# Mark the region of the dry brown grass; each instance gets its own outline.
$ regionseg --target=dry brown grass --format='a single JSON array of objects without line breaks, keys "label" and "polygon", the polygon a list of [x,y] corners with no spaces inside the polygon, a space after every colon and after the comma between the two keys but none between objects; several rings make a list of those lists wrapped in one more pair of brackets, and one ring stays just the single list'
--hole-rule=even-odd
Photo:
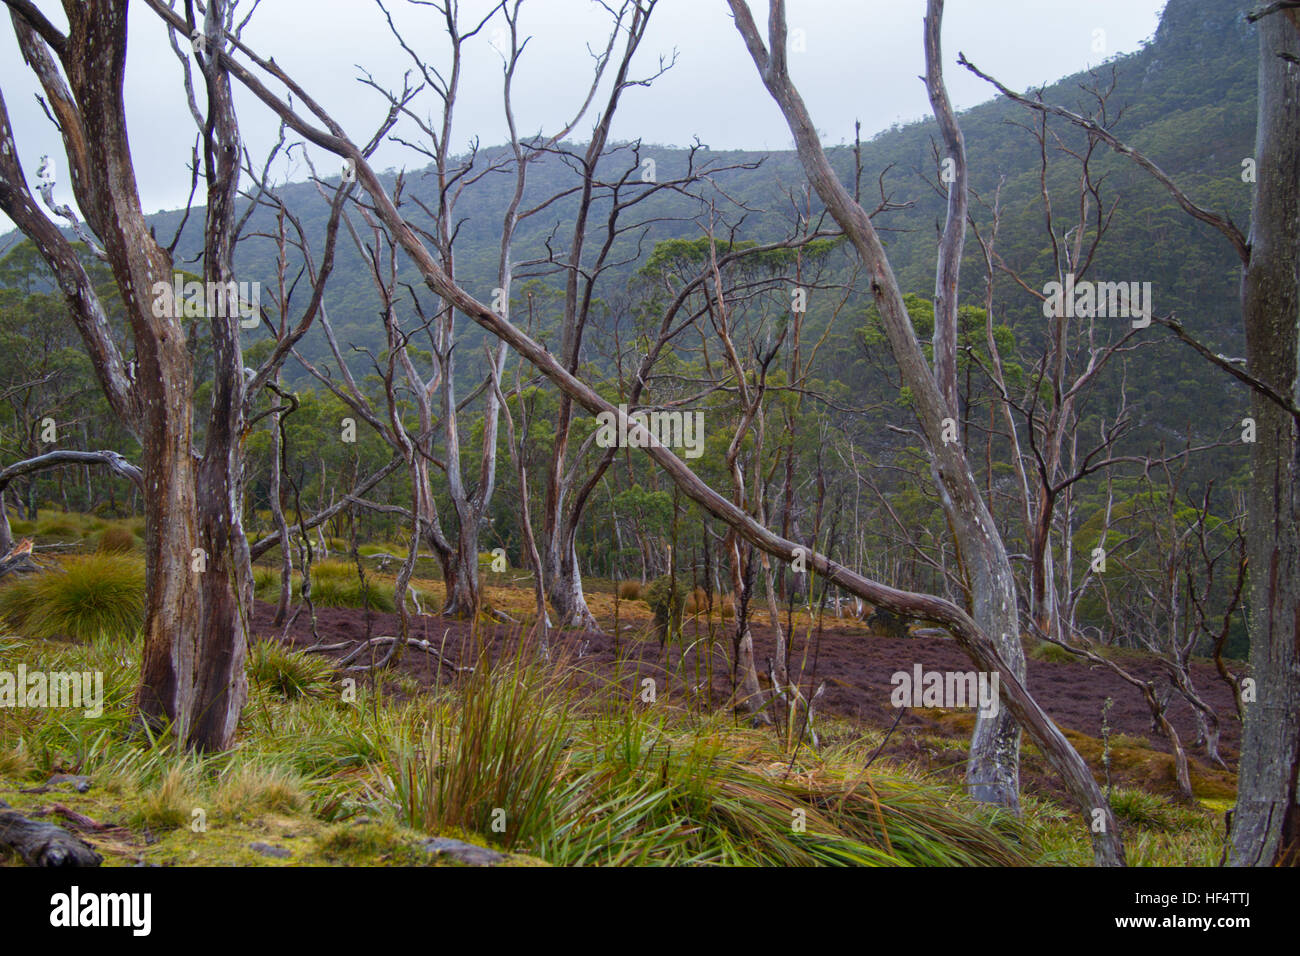
[{"label": "dry brown grass", "polygon": [[136,542],[135,537],[129,529],[118,525],[111,525],[103,530],[99,536],[97,550],[102,553],[125,553],[134,549]]},{"label": "dry brown grass", "polygon": [[[584,592],[589,608],[598,621],[609,623],[615,619],[615,601],[619,604],[618,617],[625,625],[649,624],[653,615],[642,599],[645,588],[636,581],[611,582],[608,587],[595,580]],[[529,579],[521,573],[488,576],[484,579],[482,592],[488,605],[517,621],[530,622],[536,611],[534,594]],[[685,616],[709,614],[715,620],[733,620],[737,609],[733,593],[713,594],[711,612],[702,588],[696,588],[686,597]],[[413,577],[410,583],[426,613],[436,613],[444,601],[445,591],[440,579]],[[837,618],[829,611],[821,622],[826,629],[862,630],[862,622],[851,617]],[[768,616],[765,602],[751,601],[749,619],[756,626],[767,626]],[[395,581],[395,573],[377,573],[370,571],[368,579],[391,587]],[[794,618],[803,626],[807,625],[807,612],[796,609]],[[637,589],[637,597],[629,597],[632,587]],[[494,577],[500,583],[491,583]]]}]

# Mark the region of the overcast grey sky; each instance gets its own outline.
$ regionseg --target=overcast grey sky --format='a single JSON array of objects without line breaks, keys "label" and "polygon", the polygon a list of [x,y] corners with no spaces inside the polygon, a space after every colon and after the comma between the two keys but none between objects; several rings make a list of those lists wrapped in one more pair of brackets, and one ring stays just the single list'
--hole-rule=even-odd
[{"label": "overcast grey sky", "polygon": [[[654,73],[660,56],[677,55],[676,65],[649,89],[632,89],[621,106],[614,137],[684,145],[696,137],[714,148],[786,149],[791,141],[781,116],[761,85],[723,0],[661,0],[637,62],[636,76]],[[864,137],[927,114],[921,41],[924,0],[789,0],[792,72],[828,145],[852,140],[854,120],[861,120]],[[967,108],[990,98],[989,89],[954,64],[959,51],[1015,88],[1044,83],[1135,49],[1155,32],[1163,0],[948,0],[944,36],[947,81],[957,107]],[[387,87],[397,87],[410,62],[394,41],[374,0],[264,0],[243,36],[262,56],[273,56],[360,141],[367,141],[386,106],[376,92],[357,83],[359,65]],[[183,204],[190,183],[186,166],[195,131],[183,97],[178,65],[160,22],[141,2],[132,11],[127,80],[128,117],[144,206],[147,213]],[[590,47],[603,46],[609,14],[592,0],[531,0],[523,5],[522,30],[533,36],[516,84],[516,112],[522,132],[551,131],[572,111],[590,80]],[[58,199],[72,201],[57,135],[35,100],[36,84],[22,63],[8,16],[0,20],[0,82],[12,117],[25,172],[33,183],[41,154],[52,153],[59,165]],[[505,139],[501,110],[501,57],[493,50],[494,28],[491,24],[468,48],[458,115],[457,148],[477,135],[486,146]],[[385,0],[408,42],[437,66],[446,52],[445,38],[430,10],[401,0]],[[238,100],[244,138],[256,157],[273,141],[276,125],[262,104],[241,93]],[[422,158],[398,145],[386,145],[378,156],[377,167],[422,167]],[[462,21],[475,23],[491,5],[490,0],[462,0]],[[276,179],[304,179],[308,170],[301,162],[277,166]],[[53,21],[64,24],[57,2],[36,0]],[[593,117],[588,114],[573,138],[586,139]],[[749,0],[759,20],[766,20],[766,2]]]}]

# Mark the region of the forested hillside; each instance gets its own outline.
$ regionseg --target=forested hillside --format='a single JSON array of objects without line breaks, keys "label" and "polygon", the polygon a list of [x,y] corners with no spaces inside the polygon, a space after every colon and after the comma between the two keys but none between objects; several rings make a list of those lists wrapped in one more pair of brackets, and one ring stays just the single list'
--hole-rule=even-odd
[{"label": "forested hillside", "polygon": [[[1137,54],[1115,57],[1105,68],[1064,78],[1042,91],[1045,101],[1086,112],[1096,104],[1092,90],[1113,91],[1107,106],[1115,134],[1159,164],[1200,204],[1229,212],[1239,224],[1248,221],[1250,194],[1237,173],[1254,148],[1256,42],[1244,18],[1248,0],[1171,0],[1153,40]],[[1096,162],[1108,202],[1118,202],[1116,223],[1099,255],[1098,271],[1151,280],[1160,292],[1159,310],[1185,316],[1227,350],[1240,349],[1239,326],[1225,315],[1224,304],[1235,300],[1237,279],[1231,253],[1204,228],[1188,227],[1168,194],[1122,158],[1102,154]],[[904,288],[927,297],[933,284],[934,231],[919,224],[941,222],[944,200],[935,192],[934,121],[929,119],[883,132],[861,144],[862,189],[875,199],[881,174],[890,201],[910,208],[881,214],[892,259]],[[1030,279],[1040,276],[1048,253],[1037,206],[1038,156],[1034,139],[1015,127],[1029,121],[1023,110],[999,98],[960,116],[970,156],[973,190],[988,203],[1002,181],[1003,256]],[[766,242],[781,235],[789,220],[788,190],[803,190],[803,173],[793,152],[763,154],[708,150],[706,139],[694,162],[735,168],[715,176],[718,186],[747,210],[740,238]],[[496,172],[466,186],[459,201],[466,214],[457,238],[457,263],[466,285],[487,299],[496,282],[499,224],[513,185],[507,172]],[[328,288],[331,316],[341,338],[370,348],[382,341],[374,319],[380,305],[359,250],[345,241]],[[645,201],[639,217],[659,221],[644,235],[628,235],[616,258],[629,260],[609,274],[609,296],[617,295],[636,269],[635,250],[667,238],[696,238],[700,233],[701,199],[668,192]],[[571,196],[522,226],[516,241],[518,262],[545,258],[547,236],[571,219],[577,200]],[[574,172],[559,156],[547,156],[533,166],[524,202],[525,207],[573,188]],[[329,207],[312,183],[295,183],[280,190],[313,241],[321,242]],[[271,284],[275,274],[273,241],[243,243],[237,259],[241,276]],[[690,158],[684,147],[643,143],[638,156],[654,159],[661,181],[682,174]],[[1036,304],[1009,295],[1001,305],[1012,328],[1030,335],[1042,328]],[[407,200],[430,202],[434,188],[429,167],[405,171]],[[1173,349],[1167,359],[1153,362],[1144,371],[1165,370],[1158,384],[1176,386],[1175,368],[1189,374],[1197,363]],[[202,219],[191,215],[179,247],[188,260],[201,250]],[[602,174],[613,176],[634,166],[630,144],[602,160]],[[854,156],[848,146],[827,149],[846,182],[853,180]],[[177,211],[148,217],[158,236],[171,237],[184,213]],[[274,236],[275,214],[269,209],[253,214],[248,232]],[[501,160],[506,149],[481,149],[473,167],[478,172]],[[978,249],[970,249],[965,264],[971,275],[982,269]],[[477,354],[478,329],[467,329],[465,352]],[[1055,169],[1051,185],[1060,190],[1073,170]],[[325,345],[313,334],[305,352],[319,357]],[[598,222],[609,206],[598,198],[592,219]],[[402,280],[420,285],[409,264]],[[1186,407],[1173,412],[1173,421],[1185,418]],[[977,207],[975,217],[986,222],[988,213]],[[1081,138],[1060,128],[1069,143]],[[980,294],[972,285],[967,291],[973,302]],[[1176,403],[1177,388],[1163,393]]]}]

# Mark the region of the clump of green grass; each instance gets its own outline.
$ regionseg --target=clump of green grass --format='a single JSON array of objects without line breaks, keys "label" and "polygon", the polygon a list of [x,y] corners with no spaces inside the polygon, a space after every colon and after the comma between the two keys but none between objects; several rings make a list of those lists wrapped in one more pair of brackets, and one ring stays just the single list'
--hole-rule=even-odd
[{"label": "clump of green grass", "polygon": [[[312,564],[312,601],[316,607],[334,607],[369,608],[376,611],[391,613],[396,611],[395,586],[369,574],[363,587],[354,564],[345,561],[325,560]],[[254,568],[255,598],[265,601],[274,601],[279,597],[280,582],[279,569],[263,566]],[[299,578],[295,586],[302,586]]]},{"label": "clump of green grass", "polygon": [[319,607],[334,607],[369,608],[376,611],[391,613],[396,611],[395,588],[370,578],[364,587],[359,579],[354,577],[348,580],[329,578],[312,582],[312,602]]},{"label": "clump of green grass", "polygon": [[507,847],[542,841],[553,811],[552,792],[575,716],[574,706],[553,670],[544,667],[524,651],[492,664],[485,656],[461,680],[452,709],[414,711],[408,730],[411,743],[394,755],[393,794],[405,825],[437,833],[453,828],[496,834]]},{"label": "clump of green grass", "polygon": [[200,807],[200,801],[196,793],[193,768],[178,765],[171,768],[156,785],[139,794],[139,801],[130,816],[134,826],[140,826],[152,829],[173,829],[190,824],[195,809]]},{"label": "clump of green grass", "polygon": [[1028,655],[1032,660],[1056,663],[1066,663],[1077,662],[1083,659],[1071,653],[1066,649],[1047,641],[1037,640],[1028,651]]},{"label": "clump of green grass", "polygon": [[612,689],[597,690],[594,703],[606,713],[598,718],[578,710],[573,686],[557,668],[518,654],[490,664],[483,660],[443,703],[411,712],[402,743],[386,758],[391,800],[403,824],[435,833],[459,828],[562,865],[1019,865],[1030,859],[1011,839],[1020,832],[1014,820],[958,800],[947,790],[889,778],[857,779],[770,769],[772,753],[767,737],[747,738],[718,717],[716,725],[683,729],[666,710],[648,711],[637,703],[618,703]]},{"label": "clump of green grass", "polygon": [[396,606],[393,585],[384,583],[373,576],[367,576],[364,589],[354,564],[344,561],[325,560],[312,565],[312,602],[321,607],[344,607],[365,608],[385,612],[395,612]]},{"label": "clump of green grass", "polygon": [[70,514],[51,514],[38,519],[33,533],[40,539],[54,539],[67,541],[80,539],[83,531],[83,525],[77,516]]},{"label": "clump of green grass", "polygon": [[136,537],[129,528],[118,525],[113,525],[106,528],[99,534],[97,550],[102,553],[124,553],[133,550],[136,545]]},{"label": "clump of green grass", "polygon": [[1172,832],[1195,825],[1205,812],[1199,808],[1179,806],[1162,797],[1138,789],[1118,788],[1110,795],[1111,806],[1116,816],[1122,823],[1139,826],[1147,830],[1162,832]]},{"label": "clump of green grass", "polygon": [[105,638],[133,637],[143,625],[145,597],[144,563],[137,558],[113,554],[94,554],[67,558],[59,568],[22,577],[0,589],[0,615],[17,631],[31,638],[67,637],[77,641],[89,642]]},{"label": "clump of green grass", "polygon": [[279,594],[280,582],[280,569],[264,566],[253,566],[253,577],[254,595],[256,599],[269,602],[276,600]]},{"label": "clump of green grass", "polygon": [[[570,865],[897,865],[980,866],[1025,864],[1029,857],[1014,845],[1021,829],[1009,818],[956,800],[945,790],[887,776],[859,780],[828,773],[774,771],[746,755],[754,746],[741,735],[703,732],[673,733],[667,724],[628,712],[612,727],[602,727],[573,761],[584,770],[571,781],[550,839],[535,851],[552,862]],[[761,748],[751,755],[761,760]]]},{"label": "clump of green grass", "polygon": [[290,649],[277,641],[265,640],[252,643],[247,662],[247,673],[251,681],[287,700],[303,697],[324,698],[333,692],[334,672],[327,660]]}]

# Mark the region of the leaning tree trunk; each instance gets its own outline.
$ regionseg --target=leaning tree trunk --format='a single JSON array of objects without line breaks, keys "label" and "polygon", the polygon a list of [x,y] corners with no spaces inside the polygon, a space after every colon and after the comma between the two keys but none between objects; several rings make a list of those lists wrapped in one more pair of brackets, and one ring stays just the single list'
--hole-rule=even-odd
[{"label": "leaning tree trunk", "polygon": [[[920,346],[900,288],[882,242],[868,214],[838,178],[827,157],[806,106],[788,73],[786,53],[787,28],[783,0],[770,0],[769,43],[766,47],[744,0],[729,0],[734,18],[767,89],[785,116],[808,180],[856,250],[866,270],[873,296],[903,381],[911,390],[914,409],[930,449],[932,472],[965,569],[973,599],[972,616],[981,631],[992,639],[998,656],[1019,683],[1025,678],[1025,661],[1020,636],[1015,584],[1008,555],[959,442],[945,440],[945,422],[955,423],[958,414],[953,364],[939,350],[951,351],[955,342],[956,300],[965,217],[966,172],[964,146],[943,86],[939,57],[939,35],[943,5],[941,0],[930,0],[926,22],[927,85],[953,165],[948,214],[936,272],[936,367],[932,373]],[[975,798],[1019,811],[1019,731],[1015,717],[1004,707],[994,716],[979,715],[973,737],[967,771],[967,787]]]},{"label": "leaning tree trunk", "polygon": [[[1254,701],[1243,701],[1244,721],[1238,776],[1238,797],[1233,816],[1230,863],[1236,865],[1300,864],[1300,809],[1297,805],[1297,774],[1300,770],[1300,503],[1297,419],[1287,411],[1255,390],[1251,409],[1257,425],[1257,441],[1252,448],[1252,481],[1249,497],[1248,538],[1250,578],[1250,666],[1255,688]],[[1300,146],[1300,13],[1284,10],[1261,20],[1257,170],[1249,261],[1242,284],[1248,367],[1252,375],[1295,403],[1297,395],[1297,340],[1300,323]]]}]

